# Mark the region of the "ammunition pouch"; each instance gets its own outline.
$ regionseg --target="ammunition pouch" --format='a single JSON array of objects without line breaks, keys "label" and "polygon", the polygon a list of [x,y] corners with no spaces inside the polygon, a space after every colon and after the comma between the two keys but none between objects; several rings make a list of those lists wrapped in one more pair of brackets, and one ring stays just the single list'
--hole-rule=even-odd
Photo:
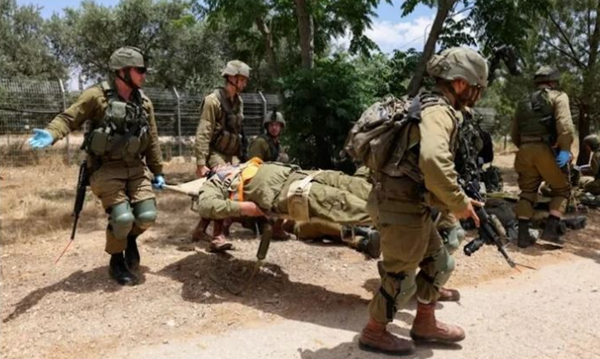
[{"label": "ammunition pouch", "polygon": [[290,218],[296,221],[310,221],[308,197],[314,176],[308,176],[300,180],[294,181],[290,186],[287,194],[288,212]]},{"label": "ammunition pouch", "polygon": [[216,151],[229,156],[236,155],[236,156],[240,154],[242,137],[240,134],[235,133],[223,130],[218,133],[213,142],[213,147]]}]

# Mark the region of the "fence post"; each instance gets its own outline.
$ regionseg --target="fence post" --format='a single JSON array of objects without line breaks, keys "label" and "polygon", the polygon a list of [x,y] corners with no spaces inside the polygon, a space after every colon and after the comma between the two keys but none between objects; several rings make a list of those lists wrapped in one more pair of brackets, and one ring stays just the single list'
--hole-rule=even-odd
[{"label": "fence post", "polygon": [[262,122],[262,120],[266,117],[267,113],[268,106],[267,108],[268,103],[267,103],[266,99],[261,91],[258,92],[260,96],[263,103],[263,119],[261,119],[261,124]]},{"label": "fence post", "polygon": [[177,124],[177,128],[178,156],[183,156],[182,145],[182,139],[181,118],[181,110],[180,97],[178,92],[175,86],[174,85],[172,89],[175,95],[177,102],[176,113],[177,121],[176,119]]},{"label": "fence post", "polygon": [[[62,101],[62,111],[65,111],[67,107],[66,97],[64,85],[62,79],[58,78],[61,93]],[[71,137],[68,135],[65,140],[66,140],[66,144],[67,164],[70,165],[71,163],[70,142],[69,138]]]}]

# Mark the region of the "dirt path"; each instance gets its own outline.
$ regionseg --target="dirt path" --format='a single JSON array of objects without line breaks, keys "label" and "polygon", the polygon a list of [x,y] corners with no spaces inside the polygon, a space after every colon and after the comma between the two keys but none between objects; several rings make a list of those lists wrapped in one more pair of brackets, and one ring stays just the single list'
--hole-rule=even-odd
[{"label": "dirt path", "polygon": [[[419,347],[413,358],[426,358],[434,356],[446,358],[537,358],[600,358],[600,329],[600,283],[597,278],[600,273],[600,263],[593,260],[579,260],[552,266],[511,279],[496,280],[481,286],[462,288],[463,298],[460,304],[453,303],[445,304],[438,312],[438,316],[449,322],[461,324],[467,331],[467,339],[459,345],[449,347],[427,345]],[[275,322],[228,332],[219,336],[198,334],[190,338],[146,346],[137,345],[129,348],[123,347],[114,352],[114,356],[128,359],[141,358],[151,359],[232,358],[291,358],[314,359],[359,358],[378,358],[383,356],[363,352],[357,348],[357,330],[365,323],[365,306],[357,305],[350,308],[332,308],[327,315],[336,325],[324,326],[316,323],[307,316],[306,320],[279,320]],[[393,326],[393,332],[406,336],[415,313],[414,306],[410,309],[400,312]]]}]

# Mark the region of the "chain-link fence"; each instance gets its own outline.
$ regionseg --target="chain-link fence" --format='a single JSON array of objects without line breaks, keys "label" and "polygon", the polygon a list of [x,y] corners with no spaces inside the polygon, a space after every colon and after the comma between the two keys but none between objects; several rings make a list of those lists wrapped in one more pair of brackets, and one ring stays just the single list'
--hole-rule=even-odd
[{"label": "chain-link fence", "polygon": [[[50,155],[62,154],[67,162],[72,161],[74,156],[80,156],[79,148],[83,141],[83,132],[74,132],[47,150],[41,151],[33,151],[24,143],[31,136],[33,128],[43,128],[58,114],[73,103],[81,93],[77,91],[66,91],[61,81],[39,81],[23,79],[4,80],[0,78],[0,164],[5,165],[20,165],[36,163]],[[195,135],[200,115],[200,107],[204,94],[171,89],[145,88],[144,91],[153,102],[164,159],[168,160],[175,155],[190,158],[193,154]],[[251,93],[241,94],[244,104],[244,131],[250,137],[258,135],[262,128],[261,123],[266,113],[280,104],[278,96],[273,94]]]}]

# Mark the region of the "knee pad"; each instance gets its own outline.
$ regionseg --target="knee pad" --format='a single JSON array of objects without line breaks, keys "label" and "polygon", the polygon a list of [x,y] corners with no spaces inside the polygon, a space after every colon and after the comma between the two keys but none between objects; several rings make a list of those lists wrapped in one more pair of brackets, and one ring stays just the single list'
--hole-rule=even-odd
[{"label": "knee pad", "polygon": [[455,267],[455,262],[453,258],[445,247],[441,247],[437,252],[430,257],[425,259],[422,268],[418,275],[424,278],[424,279],[438,289],[443,287],[450,277]]},{"label": "knee pad", "polygon": [[149,199],[147,200],[141,201],[133,204],[133,215],[135,219],[136,226],[143,230],[145,230],[151,227],[155,223],[157,216],[156,204],[154,199]]},{"label": "knee pad", "polygon": [[398,309],[406,304],[413,297],[416,292],[417,288],[415,276],[415,270],[408,273],[403,272],[397,273],[389,273],[383,272],[381,284],[379,291],[381,295],[385,298],[386,304],[386,316],[388,320],[393,321],[394,316]]},{"label": "knee pad", "polygon": [[134,221],[134,216],[131,209],[129,202],[121,202],[109,208],[109,224],[112,232],[117,239],[126,239],[128,235],[132,228]]},{"label": "knee pad", "polygon": [[454,227],[450,228],[440,231],[440,235],[442,238],[444,245],[449,253],[450,254],[454,253],[460,246],[460,244],[464,241],[465,237],[465,232],[459,222]]}]

